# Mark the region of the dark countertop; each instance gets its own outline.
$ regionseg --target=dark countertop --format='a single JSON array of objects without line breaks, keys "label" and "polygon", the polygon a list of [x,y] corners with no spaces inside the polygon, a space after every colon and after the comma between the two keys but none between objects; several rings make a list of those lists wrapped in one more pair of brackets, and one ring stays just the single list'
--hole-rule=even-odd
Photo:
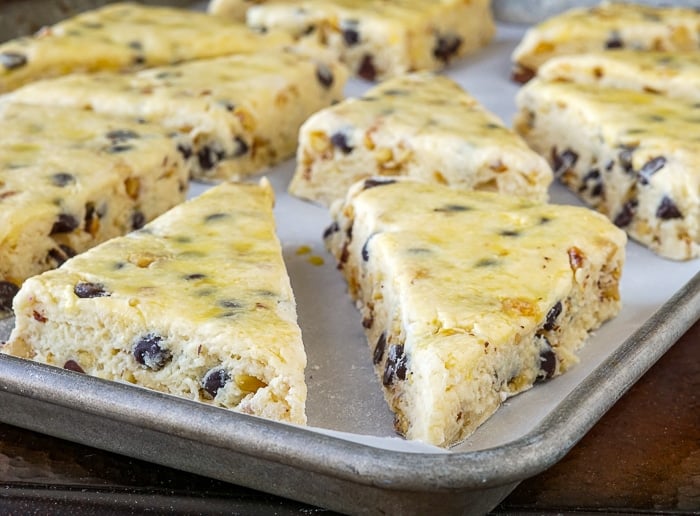
[{"label": "dark countertop", "polygon": [[[700,322],[696,322],[686,334],[645,374],[561,461],[546,471],[522,483],[493,511],[497,514],[556,513],[611,513],[700,514],[700,344]],[[244,488],[90,448],[10,426],[0,424],[0,514],[130,514],[143,512],[177,514],[323,514],[327,511]]]}]

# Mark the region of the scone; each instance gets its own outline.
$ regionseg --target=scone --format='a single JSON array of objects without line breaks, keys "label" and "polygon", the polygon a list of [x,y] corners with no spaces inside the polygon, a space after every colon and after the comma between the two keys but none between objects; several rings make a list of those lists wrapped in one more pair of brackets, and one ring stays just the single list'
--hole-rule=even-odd
[{"label": "scone", "polygon": [[374,175],[406,175],[466,188],[492,190],[544,200],[553,175],[545,160],[530,149],[525,142],[450,79],[425,72],[390,79],[373,88],[360,98],[350,99],[316,113],[301,128],[297,156],[297,167],[289,189],[292,194],[327,205],[337,198],[344,197],[350,185],[363,178]]},{"label": "scone", "polygon": [[634,50],[619,50],[614,52],[605,51],[555,57],[545,63],[538,71],[538,77],[548,81],[562,81],[586,84],[595,84],[601,87],[626,89],[656,93],[692,102],[700,102],[700,51],[690,52],[642,52]]},{"label": "scone", "polygon": [[14,300],[16,324],[3,352],[111,380],[118,380],[250,414],[295,423],[305,424],[305,355],[296,318],[296,307],[274,226],[272,189],[266,181],[260,185],[223,183],[191,201],[179,205],[140,230],[112,240],[70,260],[59,269],[28,279]]},{"label": "scone", "polygon": [[280,29],[290,32],[296,38],[318,42],[328,47],[345,62],[354,74],[368,80],[381,80],[412,71],[441,69],[451,61],[473,52],[486,45],[493,38],[495,27],[490,8],[490,0],[401,0],[389,2],[382,0],[308,0],[296,2],[268,2],[250,7],[247,13],[247,25],[259,30]]},{"label": "scone", "polygon": [[16,104],[2,104],[0,108],[0,311],[9,309],[12,297],[25,278],[58,266],[71,256],[108,239],[138,228],[184,199],[187,191],[187,169],[176,144],[161,127],[131,119],[115,119],[90,112]]},{"label": "scone", "polygon": [[135,3],[117,3],[80,14],[41,30],[33,36],[20,38],[0,44],[0,92],[9,91],[31,81],[77,72],[90,72],[110,70],[129,70],[181,62],[189,60],[240,53],[251,53],[267,48],[279,48],[290,43],[289,35],[282,33],[261,34],[250,30],[245,26],[217,17],[184,9],[140,5]]},{"label": "scone", "polygon": [[116,116],[132,116],[160,124],[177,136],[181,151],[190,164],[192,179],[209,180],[238,178],[257,172],[271,165],[293,156],[296,149],[299,126],[313,113],[341,99],[348,74],[344,66],[332,59],[313,58],[303,53],[288,49],[194,61],[174,66],[160,67],[129,74],[106,73],[100,74],[78,74],[32,83],[9,94],[7,98],[26,103],[71,106]]},{"label": "scone", "polygon": [[395,414],[396,429],[406,437],[445,447],[465,439],[508,398],[533,386],[534,382],[561,374],[578,361],[575,353],[591,330],[618,313],[620,305],[618,286],[624,259],[625,234],[597,212],[580,207],[540,204],[525,199],[485,192],[466,191],[429,183],[385,178],[370,178],[353,186],[346,200],[336,203],[333,213],[335,221],[325,233],[326,243],[347,280],[350,292],[360,306],[371,354],[388,403]]},{"label": "scone", "polygon": [[594,7],[576,8],[551,18],[529,29],[512,55],[513,69],[513,78],[521,83],[529,80],[548,59],[558,55],[585,53],[592,51],[624,49],[666,51],[700,51],[700,12],[689,8],[671,7],[654,7],[631,3],[604,3]]},{"label": "scone", "polygon": [[519,91],[517,99],[519,110],[514,125],[534,149],[549,158],[556,174],[563,183],[590,205],[606,215],[633,238],[664,257],[681,260],[697,257],[700,253],[700,148],[700,103],[673,99],[650,93],[600,88],[593,85],[543,81],[536,78]]}]

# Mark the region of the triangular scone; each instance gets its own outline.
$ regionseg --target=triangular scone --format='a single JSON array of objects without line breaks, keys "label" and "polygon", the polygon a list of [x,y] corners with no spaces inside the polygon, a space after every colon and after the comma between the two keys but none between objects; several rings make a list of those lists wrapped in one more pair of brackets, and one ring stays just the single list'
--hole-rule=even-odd
[{"label": "triangular scone", "polygon": [[292,42],[291,38],[283,32],[262,34],[248,29],[245,25],[186,9],[140,5],[136,3],[118,3],[85,12],[41,30],[33,36],[14,39],[0,45],[0,92],[9,91],[34,80],[77,72],[89,72],[109,70],[131,70],[203,58],[242,53],[252,53],[267,48],[280,48]]},{"label": "triangular scone", "polygon": [[57,107],[16,104],[0,104],[0,311],[9,309],[12,295],[26,278],[58,266],[69,257],[104,241],[137,229],[186,198],[188,171],[176,143],[162,127],[132,118],[111,118],[87,111],[79,111]]},{"label": "triangular scone", "polygon": [[624,259],[625,234],[597,212],[579,207],[543,204],[487,192],[472,192],[415,181],[375,178],[354,185],[345,201],[333,206],[334,222],[325,233],[326,242],[347,280],[350,293],[359,303],[376,370],[395,416],[396,429],[407,437],[446,447],[461,441],[486,420],[508,397],[530,388],[536,380],[561,374],[577,361],[575,354],[591,330],[618,313],[620,302],[618,286]]},{"label": "triangular scone", "polygon": [[137,232],[109,241],[65,263],[61,268],[27,280],[14,300],[16,325],[3,352],[113,380],[119,380],[254,415],[296,423],[305,423],[306,388],[304,374],[306,359],[297,322],[295,302],[275,231],[272,209],[274,199],[271,187],[265,181],[261,186],[225,183],[166,213]]},{"label": "triangular scone", "polygon": [[622,2],[605,2],[598,6],[575,8],[555,16],[529,29],[512,55],[514,79],[523,82],[529,80],[548,59],[558,55],[585,53],[591,51],[629,49],[640,51],[697,51],[700,47],[700,12],[691,8],[671,7],[658,7]]},{"label": "triangular scone", "polygon": [[[257,30],[285,30],[303,42],[320,43],[329,49],[358,76],[368,80],[382,80],[414,71],[441,69],[460,57],[472,53],[485,46],[493,37],[495,28],[489,0],[304,0],[295,2],[266,2],[249,7],[246,18],[248,25]],[[225,0],[217,2],[219,10],[225,9]]]},{"label": "triangular scone", "polygon": [[523,140],[449,78],[429,73],[418,73],[387,80],[369,91],[360,98],[349,99],[315,114],[307,120],[300,131],[296,171],[289,189],[291,194],[328,205],[335,199],[343,197],[354,182],[373,175],[405,175],[465,188],[491,190],[542,200],[547,198],[547,189],[553,179],[551,169],[543,158],[531,150]]},{"label": "triangular scone", "polygon": [[700,103],[668,98],[660,95],[628,90],[601,88],[594,85],[544,81],[535,79],[523,87],[517,97],[519,109],[514,125],[533,148],[549,158],[559,179],[590,205],[605,214],[632,237],[663,257],[685,260],[700,256],[700,140]]},{"label": "triangular scone", "polygon": [[60,78],[32,83],[9,94],[9,99],[32,104],[59,105],[91,110],[109,115],[138,117],[161,125],[177,136],[182,154],[188,159],[193,178],[206,180],[239,178],[259,171],[273,164],[292,157],[296,149],[299,127],[313,113],[343,98],[343,89],[348,75],[346,69],[335,60],[321,57],[316,58],[288,49],[199,60],[174,66],[160,67],[129,74],[75,74]]},{"label": "triangular scone", "polygon": [[642,52],[635,50],[619,50],[614,52],[595,52],[555,57],[545,63],[538,72],[538,77],[548,81],[562,81],[596,85],[606,88],[626,89],[660,94],[673,98],[694,102],[700,102],[700,51],[688,52]]}]

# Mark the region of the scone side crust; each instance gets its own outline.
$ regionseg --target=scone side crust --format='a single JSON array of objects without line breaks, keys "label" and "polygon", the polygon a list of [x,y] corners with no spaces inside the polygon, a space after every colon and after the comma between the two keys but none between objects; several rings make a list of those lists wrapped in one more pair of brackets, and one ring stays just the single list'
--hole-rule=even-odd
[{"label": "scone side crust", "polygon": [[587,203],[606,215],[633,238],[664,257],[680,260],[692,259],[700,254],[700,177],[695,172],[700,155],[693,135],[698,134],[698,103],[671,99],[650,93],[598,88],[590,85],[534,80],[524,87],[518,95],[519,112],[514,124],[517,131],[540,153],[547,156],[560,180]]}]

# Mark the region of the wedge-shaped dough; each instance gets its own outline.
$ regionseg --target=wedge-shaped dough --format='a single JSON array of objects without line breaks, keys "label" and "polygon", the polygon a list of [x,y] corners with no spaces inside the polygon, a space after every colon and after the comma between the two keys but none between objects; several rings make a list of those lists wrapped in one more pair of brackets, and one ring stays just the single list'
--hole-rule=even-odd
[{"label": "wedge-shaped dough", "polygon": [[374,363],[388,402],[395,414],[396,429],[407,437],[446,447],[465,438],[492,414],[506,398],[530,388],[537,381],[563,373],[577,361],[575,353],[587,337],[588,332],[616,314],[620,307],[618,286],[624,259],[625,234],[600,214],[582,207],[540,204],[523,199],[486,192],[472,192],[417,181],[372,178],[353,186],[346,200],[334,205],[334,223],[326,232],[326,242],[348,282],[350,294],[359,302]]},{"label": "wedge-shaped dough", "polygon": [[535,150],[549,158],[559,179],[591,206],[606,215],[633,238],[662,256],[680,260],[686,260],[700,255],[700,126],[700,103],[666,98],[660,95],[628,90],[600,88],[594,85],[555,82],[549,83],[538,79],[530,82],[518,94],[519,111],[514,125]]},{"label": "wedge-shaped dough", "polygon": [[30,84],[11,93],[9,97],[17,101],[36,104],[71,106],[116,116],[138,117],[162,125],[178,137],[181,151],[188,160],[194,179],[209,180],[237,178],[254,173],[292,156],[296,150],[299,127],[313,113],[343,98],[343,88],[348,76],[346,68],[333,59],[316,59],[292,50],[275,50],[253,54],[230,56],[150,69],[131,74],[77,74]]},{"label": "wedge-shaped dough", "polygon": [[40,31],[32,36],[15,39],[0,45],[0,92],[7,92],[31,81],[77,72],[90,72],[110,70],[129,70],[181,62],[189,60],[233,54],[254,52],[267,48],[279,48],[290,43],[289,35],[282,33],[260,34],[250,30],[244,25],[231,22],[221,18],[184,9],[140,5],[135,3],[117,3],[80,14]]},{"label": "wedge-shaped dough", "polygon": [[307,41],[319,42],[329,48],[346,63],[353,73],[368,80],[381,80],[412,71],[441,69],[453,60],[482,48],[493,38],[495,28],[490,8],[490,0],[401,0],[388,2],[384,0],[309,0],[296,2],[268,2],[248,8],[247,24],[256,29],[280,29],[290,32],[294,37]]},{"label": "wedge-shaped dough", "polygon": [[84,111],[17,104],[2,104],[0,108],[0,311],[9,309],[12,296],[26,278],[59,265],[69,257],[108,239],[138,228],[184,199],[187,191],[187,169],[176,144],[161,127],[131,119],[115,119]]},{"label": "wedge-shaped dough", "polygon": [[224,183],[163,215],[140,230],[108,242],[66,262],[61,268],[27,280],[14,300],[16,325],[3,352],[113,380],[119,380],[258,416],[304,424],[306,391],[304,372],[306,360],[296,316],[295,303],[274,226],[272,210],[273,193],[266,181],[261,186]]},{"label": "wedge-shaped dough", "polygon": [[302,127],[300,133],[296,173],[289,187],[292,194],[327,205],[337,198],[344,197],[350,185],[363,178],[375,175],[406,175],[466,188],[492,190],[544,200],[552,178],[552,172],[545,160],[530,149],[524,141],[450,79],[430,73],[417,73],[387,80],[369,91],[363,97],[347,100],[313,115]]},{"label": "wedge-shaped dough", "polygon": [[620,50],[613,52],[593,52],[585,54],[569,55],[552,58],[540,68],[537,76],[547,81],[562,81],[596,85],[606,88],[626,89],[656,93],[670,97],[693,102],[700,102],[700,51],[690,52],[643,52],[632,50]]},{"label": "wedge-shaped dough", "polygon": [[667,51],[700,51],[700,12],[689,8],[671,7],[655,7],[623,2],[605,3],[594,7],[576,8],[551,18],[528,30],[523,39],[512,54],[514,79],[524,83],[532,77],[543,63],[556,55],[585,53],[592,51],[625,49]]}]

